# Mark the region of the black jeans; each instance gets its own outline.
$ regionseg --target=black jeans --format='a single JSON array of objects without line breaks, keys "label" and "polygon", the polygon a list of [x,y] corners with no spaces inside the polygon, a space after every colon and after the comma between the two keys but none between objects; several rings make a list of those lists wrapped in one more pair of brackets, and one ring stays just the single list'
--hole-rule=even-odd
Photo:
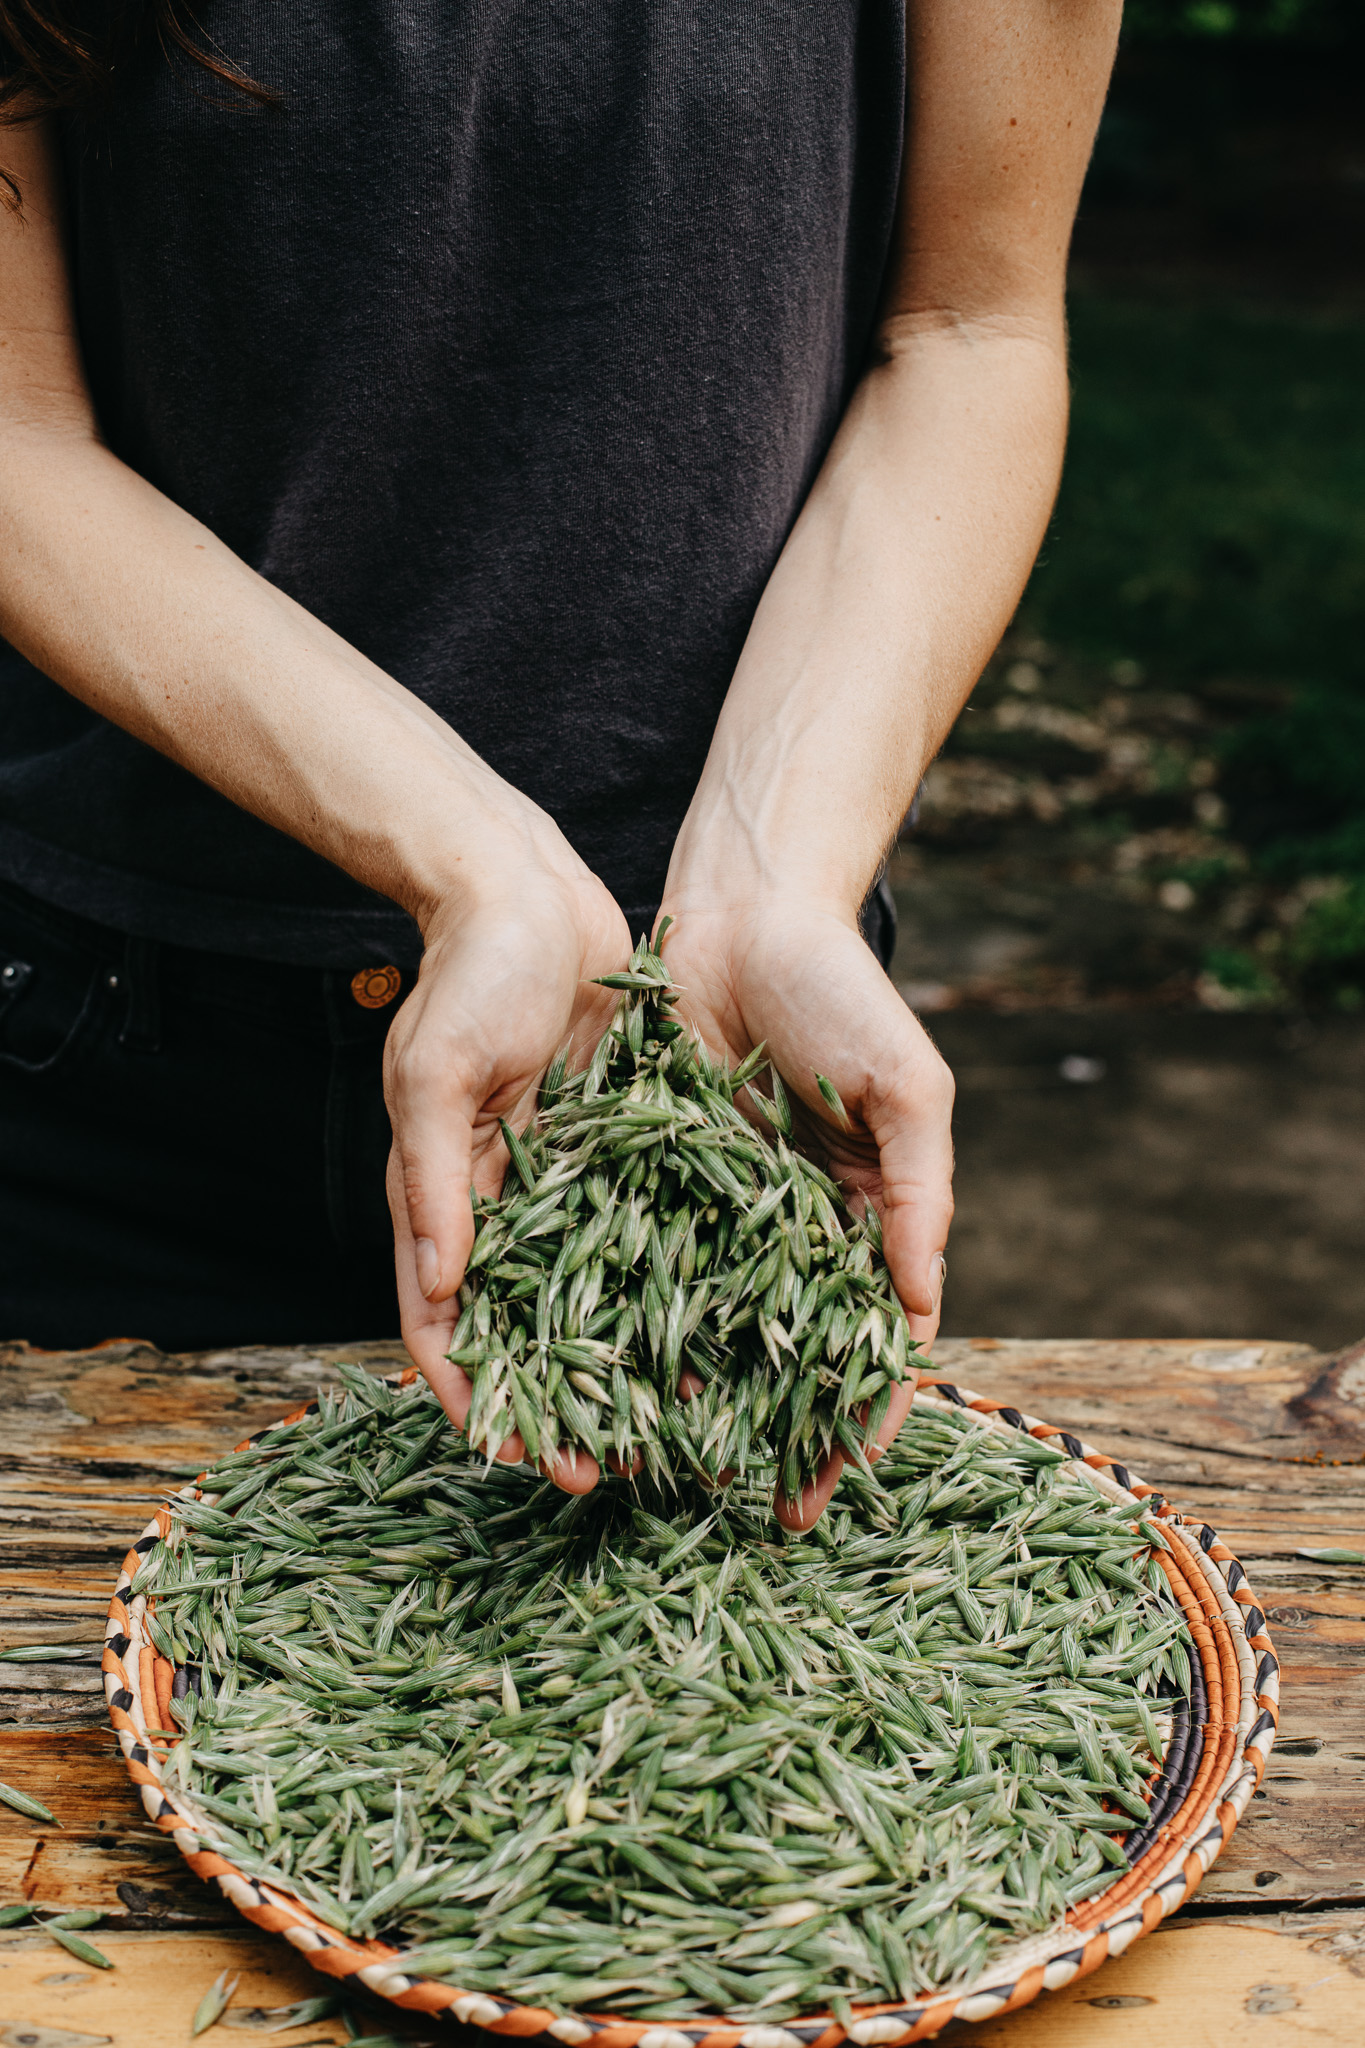
[{"label": "black jeans", "polygon": [[[247,1344],[369,1340],[398,1334],[391,1229],[383,1185],[391,1133],[382,1097],[382,1046],[413,971],[368,980],[342,972],[273,965],[131,939],[0,884],[0,1340],[23,1339],[46,1348],[77,1348],[112,1337],[144,1337],[171,1351]],[[883,882],[863,905],[863,932],[885,966],[895,943],[895,908]]]},{"label": "black jeans", "polygon": [[[414,976],[406,971],[379,1008],[358,1002],[348,973],[272,965],[133,940],[0,885],[0,1338],[71,1349],[114,1337],[144,1337],[169,1350],[259,1343],[354,1341],[397,1335],[398,1320],[384,1174],[390,1134],[380,1081],[384,1035]],[[370,1002],[386,994],[386,981],[372,976],[360,991]]]}]

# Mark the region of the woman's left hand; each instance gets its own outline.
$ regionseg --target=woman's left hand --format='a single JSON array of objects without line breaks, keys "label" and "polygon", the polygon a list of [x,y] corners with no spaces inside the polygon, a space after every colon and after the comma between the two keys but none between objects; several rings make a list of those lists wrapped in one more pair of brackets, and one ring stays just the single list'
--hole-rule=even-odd
[{"label": "woman's left hand", "polygon": [[[756,904],[740,916],[683,898],[663,955],[682,996],[680,1009],[712,1051],[735,1063],[761,1042],[790,1093],[799,1144],[829,1170],[850,1196],[871,1202],[881,1218],[886,1257],[914,1339],[927,1346],[938,1328],[946,1240],[952,1212],[951,1072],[853,925],[835,911],[783,896]],[[797,1501],[776,1499],[777,1516],[788,1528],[808,1527],[822,1514],[843,1468],[843,1455],[835,1451]],[[908,1382],[895,1393],[877,1440],[889,1444],[908,1412],[914,1387]],[[818,1091],[817,1073],[833,1083],[849,1115],[844,1129]]]}]

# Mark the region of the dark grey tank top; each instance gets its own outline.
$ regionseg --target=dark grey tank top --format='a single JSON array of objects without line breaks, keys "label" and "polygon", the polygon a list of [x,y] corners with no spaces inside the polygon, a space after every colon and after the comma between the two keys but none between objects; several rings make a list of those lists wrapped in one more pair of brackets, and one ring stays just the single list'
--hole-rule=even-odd
[{"label": "dark grey tank top", "polygon": [[[204,34],[282,102],[256,112],[192,68],[147,50],[96,129],[66,123],[64,144],[80,337],[104,435],[124,460],[435,709],[502,774],[550,812],[637,925],[653,907],[751,616],[863,364],[881,285],[899,178],[905,106],[902,0],[214,0],[196,10]],[[147,937],[326,967],[414,952],[415,930],[395,908],[85,709],[0,643],[0,875],[59,905]]]}]

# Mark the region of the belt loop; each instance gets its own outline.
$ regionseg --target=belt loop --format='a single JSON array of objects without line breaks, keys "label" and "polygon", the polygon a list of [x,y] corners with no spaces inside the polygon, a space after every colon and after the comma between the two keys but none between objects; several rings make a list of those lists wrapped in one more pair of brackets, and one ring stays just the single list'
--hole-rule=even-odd
[{"label": "belt loop", "polygon": [[130,1052],[153,1055],[161,1052],[160,948],[158,942],[130,935],[125,941],[124,972],[127,988],[127,1008],[124,1026],[119,1035],[119,1045]]}]

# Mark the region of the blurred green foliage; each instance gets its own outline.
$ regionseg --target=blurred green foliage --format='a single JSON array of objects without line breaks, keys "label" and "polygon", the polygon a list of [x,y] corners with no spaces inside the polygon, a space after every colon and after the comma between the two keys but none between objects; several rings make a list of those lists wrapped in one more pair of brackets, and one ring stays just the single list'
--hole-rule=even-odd
[{"label": "blurred green foliage", "polygon": [[1235,1006],[1241,1008],[1271,1008],[1280,1006],[1285,1000],[1284,984],[1254,953],[1245,947],[1227,946],[1212,949],[1205,959],[1205,971],[1226,991],[1237,999]]},{"label": "blurred green foliage", "polygon": [[1124,36],[1133,43],[1178,40],[1275,40],[1316,44],[1329,43],[1349,36],[1355,29],[1360,0],[1127,0],[1124,15]]},{"label": "blurred green foliage", "polygon": [[1220,789],[1230,808],[1229,829],[1262,873],[1285,885],[1307,877],[1342,876],[1342,889],[1312,901],[1274,963],[1232,946],[1206,964],[1219,983],[1252,1005],[1285,993],[1353,1008],[1365,1003],[1365,375],[1365,326],[1358,319],[1078,296],[1072,306],[1074,411],[1067,465],[1052,531],[1024,602],[1023,621],[1045,637],[1105,659],[1137,659],[1153,675],[1240,705],[1223,738]]},{"label": "blurred green foliage", "polygon": [[1220,672],[1365,685],[1365,331],[1358,321],[1077,296],[1071,307],[1074,398],[1071,443],[1052,531],[1026,597],[1024,615],[1043,635],[1107,658],[1134,657],[1190,680]]},{"label": "blurred green foliage", "polygon": [[1339,893],[1313,901],[1295,930],[1288,951],[1289,961],[1300,996],[1310,1001],[1325,998],[1338,1008],[1355,1011],[1365,1006],[1365,878],[1354,878]]},{"label": "blurred green foliage", "polygon": [[1282,711],[1254,718],[1232,729],[1224,738],[1222,788],[1232,807],[1238,837],[1253,851],[1261,868],[1280,879],[1337,873],[1365,875],[1365,696],[1338,689],[1311,687],[1300,691]]},{"label": "blurred green foliage", "polygon": [[[1251,925],[1208,958],[1205,972],[1238,1005],[1304,1000],[1365,1008],[1365,324],[1348,251],[1358,245],[1362,209],[1356,179],[1360,54],[1365,53],[1365,0],[1128,0],[1117,72],[1086,187],[1077,239],[1091,278],[1113,273],[1132,249],[1137,270],[1201,279],[1186,300],[1092,288],[1072,297],[1074,426],[1053,527],[1022,607],[1021,624],[1042,638],[1101,662],[1135,664],[1152,685],[1203,695],[1205,720],[1222,730],[1219,784],[1230,847],[1261,907]],[[1264,301],[1300,277],[1332,312]],[[1201,893],[1219,885],[1175,859],[1164,873]],[[1232,276],[1262,305],[1238,304]]]}]

